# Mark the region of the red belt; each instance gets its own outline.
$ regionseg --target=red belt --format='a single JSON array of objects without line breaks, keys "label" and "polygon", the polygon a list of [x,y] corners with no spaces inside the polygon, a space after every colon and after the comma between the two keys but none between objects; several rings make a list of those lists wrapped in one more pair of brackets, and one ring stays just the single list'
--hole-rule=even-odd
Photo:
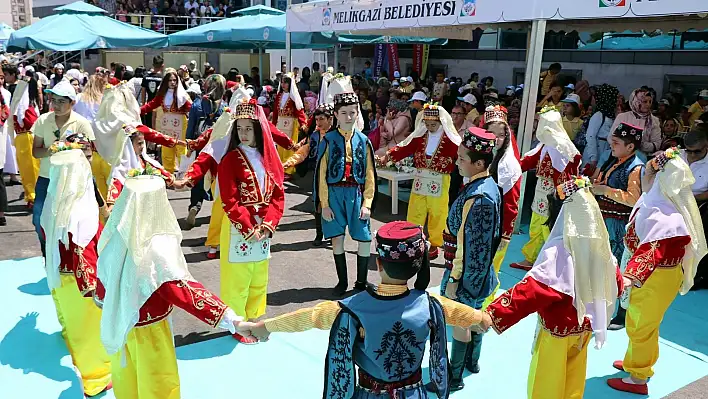
[{"label": "red belt", "polygon": [[376,394],[388,393],[391,399],[398,399],[398,395],[397,390],[410,386],[421,383],[422,377],[421,369],[418,370],[406,379],[395,382],[385,382],[377,380],[361,369],[360,367],[358,371],[359,379],[359,386],[369,390]]}]

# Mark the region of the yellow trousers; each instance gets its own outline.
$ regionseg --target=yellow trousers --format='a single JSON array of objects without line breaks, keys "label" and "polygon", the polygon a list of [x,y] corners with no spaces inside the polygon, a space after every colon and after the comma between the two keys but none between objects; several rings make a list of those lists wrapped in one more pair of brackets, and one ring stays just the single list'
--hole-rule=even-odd
[{"label": "yellow trousers", "polygon": [[504,258],[507,251],[509,242],[503,239],[502,239],[500,244],[493,259],[493,265],[498,281],[496,286],[494,290],[487,298],[483,304],[483,310],[495,299],[496,295],[496,291],[499,289],[500,285],[499,275],[501,266]]},{"label": "yellow trousers", "polygon": [[443,182],[441,195],[439,197],[425,196],[414,193],[411,193],[408,206],[407,221],[421,226],[425,226],[427,220],[427,225],[429,240],[432,247],[442,247],[443,243],[442,234],[446,227],[446,222],[448,214],[448,206],[449,198],[448,194],[450,183],[450,175],[443,175]]},{"label": "yellow trousers", "polygon": [[550,229],[545,224],[548,219],[548,217],[532,212],[532,215],[530,223],[529,233],[530,239],[522,248],[522,252],[525,258],[529,262],[534,263],[550,234]]},{"label": "yellow trousers", "polygon": [[179,145],[174,146],[176,147],[171,148],[163,146],[161,148],[161,158],[162,164],[166,171],[171,173],[175,173],[178,169],[180,162],[181,157],[186,155],[187,151],[185,146]]},{"label": "yellow trousers", "polygon": [[592,333],[586,332],[579,335],[573,335],[561,338],[552,336],[549,332],[541,327],[536,341],[529,372],[527,388],[527,398],[532,399],[582,399],[585,386],[587,359],[587,349]]},{"label": "yellow trousers", "polygon": [[238,315],[247,320],[255,319],[265,314],[268,276],[269,259],[255,262],[243,262],[233,263],[229,262],[230,224],[228,217],[224,216],[221,229],[220,274],[220,298]]},{"label": "yellow trousers", "polygon": [[35,185],[39,176],[40,164],[40,160],[32,156],[33,136],[31,133],[20,133],[15,138],[16,157],[24,191],[24,197],[26,202],[33,203],[35,198]]},{"label": "yellow trousers", "polygon": [[93,152],[91,163],[91,167],[98,191],[105,200],[107,198],[108,184],[108,180],[110,176],[111,172],[111,166],[102,158],[98,152]]},{"label": "yellow trousers", "polygon": [[210,247],[218,247],[220,243],[221,226],[224,216],[224,212],[221,200],[219,195],[217,195],[213,203],[209,225],[207,235],[205,246]]},{"label": "yellow trousers", "polygon": [[633,287],[630,294],[629,306],[626,315],[626,330],[630,341],[623,361],[624,369],[634,378],[645,380],[654,375],[653,367],[659,356],[659,327],[667,310],[677,295],[682,284],[683,272],[682,266],[671,268],[657,268],[641,288]]},{"label": "yellow trousers", "polygon": [[60,274],[62,287],[55,289],[52,293],[57,309],[57,313],[63,323],[65,330],[65,341],[72,358],[73,363],[79,371],[83,382],[84,392],[89,395],[96,395],[105,389],[111,379],[111,366],[109,358],[100,340],[100,323],[102,311],[95,304],[92,298],[85,298],[81,296],[74,276],[70,274]]},{"label": "yellow trousers", "polygon": [[[279,155],[281,162],[283,163],[292,156],[295,152],[290,150],[285,149],[279,146],[277,146],[277,151]],[[295,173],[295,167],[292,167],[285,169],[285,173],[291,175]]]},{"label": "yellow trousers", "polygon": [[126,344],[120,351],[111,356],[113,368],[113,391],[117,399],[180,399],[180,384],[175,350],[172,332],[167,318],[158,322],[141,327],[134,327],[128,334]]}]

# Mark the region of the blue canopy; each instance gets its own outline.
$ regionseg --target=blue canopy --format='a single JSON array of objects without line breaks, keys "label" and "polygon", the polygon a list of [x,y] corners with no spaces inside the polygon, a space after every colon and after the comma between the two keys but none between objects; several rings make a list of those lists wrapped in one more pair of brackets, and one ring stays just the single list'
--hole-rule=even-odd
[{"label": "blue canopy", "polygon": [[44,49],[58,51],[74,51],[88,49],[109,48],[144,47],[160,48],[168,45],[167,36],[150,30],[124,23],[104,15],[106,12],[102,9],[80,1],[53,9],[58,13],[41,19],[37,22],[18,30],[11,34],[7,46],[9,51],[19,51],[39,49]]},{"label": "blue canopy", "polygon": [[13,28],[4,23],[0,23],[0,52],[5,51],[5,47],[9,38],[11,34],[14,30]]},{"label": "blue canopy", "polygon": [[[681,43],[682,38],[679,33],[675,38],[671,35],[661,35],[652,37],[646,36],[636,37],[638,36],[627,36],[607,37],[602,41],[597,41],[580,48],[580,50],[671,50],[678,47]],[[686,41],[684,45],[684,50],[703,50],[708,49],[708,43],[704,41]]]},{"label": "blue canopy", "polygon": [[346,44],[419,44],[442,45],[447,44],[448,40],[444,39],[423,37],[403,36],[387,36],[367,35],[335,34],[332,32],[321,32],[318,34],[313,34],[314,43],[324,42]]}]

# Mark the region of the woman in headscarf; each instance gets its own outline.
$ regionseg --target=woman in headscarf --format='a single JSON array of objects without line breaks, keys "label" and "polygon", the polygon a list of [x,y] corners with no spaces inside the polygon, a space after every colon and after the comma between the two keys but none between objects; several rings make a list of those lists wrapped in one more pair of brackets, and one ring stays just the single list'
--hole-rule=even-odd
[{"label": "woman in headscarf", "polygon": [[410,113],[408,103],[402,100],[393,99],[389,101],[385,120],[379,130],[380,134],[380,143],[375,155],[383,156],[386,152],[405,140],[411,131],[411,126],[412,122]]},{"label": "woman in headscarf", "polygon": [[661,133],[661,124],[659,119],[652,114],[653,99],[651,90],[646,87],[642,87],[633,91],[630,97],[629,105],[632,110],[619,114],[615,120],[610,131],[615,131],[620,123],[624,123],[637,126],[643,129],[643,133],[642,142],[640,146],[640,154],[644,161],[649,158],[660,149],[662,140]]},{"label": "woman in headscarf", "polygon": [[597,165],[601,165],[606,161],[610,154],[610,147],[608,142],[611,130],[615,120],[619,92],[617,88],[608,84],[604,84],[597,87],[595,96],[594,113],[590,119],[586,134],[587,143],[583,155],[582,163],[591,167],[586,173],[592,175]]},{"label": "woman in headscarf", "polygon": [[[298,141],[299,132],[307,129],[307,118],[304,109],[304,105],[296,85],[293,81],[292,74],[288,74],[283,79],[275,99],[275,105],[276,110],[272,114],[272,122],[279,130],[283,132],[295,142]],[[278,148],[278,153],[282,162],[284,162],[295,153],[293,149]],[[295,173],[295,167],[290,167],[285,172],[289,175]]]},{"label": "woman in headscarf", "polygon": [[575,86],[574,93],[578,95],[581,99],[582,105],[584,105],[591,101],[591,97],[592,99],[589,83],[587,80],[582,80],[577,82]]},{"label": "woman in headscarf", "polygon": [[596,349],[601,349],[607,338],[607,327],[619,293],[626,282],[622,280],[610,248],[608,236],[598,204],[589,189],[591,183],[587,177],[573,177],[557,187],[548,197],[551,213],[547,224],[552,231],[533,267],[522,280],[499,297],[486,308],[481,328],[493,327],[499,335],[531,314],[538,312],[540,328],[534,341],[531,365],[529,372],[527,398],[532,399],[562,399],[583,397],[587,360],[587,346],[594,333]]},{"label": "woman in headscarf", "polygon": [[607,384],[616,390],[644,395],[648,394],[647,382],[654,374],[653,368],[659,357],[659,327],[666,312],[678,293],[685,295],[693,285],[698,263],[708,253],[701,217],[691,187],[696,179],[676,148],[671,148],[661,153],[647,164],[646,171],[642,179],[642,188],[644,192],[635,205],[629,220],[625,242],[630,257],[624,275],[632,284],[626,318],[626,327],[629,343],[624,359],[613,362],[614,367],[629,373],[629,377],[608,379]]},{"label": "woman in headscarf", "polygon": [[186,141],[187,117],[192,104],[184,86],[174,69],[168,69],[165,74],[156,94],[153,99],[141,107],[141,115],[147,114],[157,109],[161,110],[156,119],[157,123],[157,130],[166,134],[174,140],[174,144],[170,146],[162,144],[161,161],[167,171],[173,174],[177,169],[182,155],[186,155]]}]

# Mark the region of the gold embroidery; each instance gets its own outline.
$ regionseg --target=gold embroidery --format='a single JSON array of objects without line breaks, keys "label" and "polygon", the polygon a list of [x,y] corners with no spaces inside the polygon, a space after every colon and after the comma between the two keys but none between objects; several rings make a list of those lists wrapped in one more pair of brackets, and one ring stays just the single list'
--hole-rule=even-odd
[{"label": "gold embroidery", "polygon": [[76,246],[75,252],[78,257],[78,262],[76,266],[76,270],[75,275],[76,279],[83,281],[84,289],[80,290],[82,296],[85,296],[87,293],[95,291],[96,287],[96,280],[92,281],[91,276],[95,275],[95,269],[87,263],[83,254],[84,250],[83,248]]},{"label": "gold embroidery", "polygon": [[186,288],[191,297],[192,304],[196,310],[203,310],[207,307],[210,307],[209,311],[217,317],[216,319],[210,319],[206,318],[204,319],[210,326],[215,327],[217,326],[223,314],[226,310],[227,306],[210,292],[210,291],[204,288],[199,288],[191,286],[187,281],[181,281],[177,283],[177,288]]},{"label": "gold embroidery", "polygon": [[542,327],[552,335],[558,337],[566,337],[572,335],[578,335],[582,334],[587,331],[592,331],[589,327],[586,322],[587,319],[583,319],[582,325],[573,326],[570,330],[566,325],[561,331],[557,325],[552,328],[550,328],[542,317],[539,317]]},{"label": "gold embroidery", "polygon": [[167,309],[166,312],[158,316],[155,317],[151,316],[148,312],[145,319],[141,320],[136,323],[136,327],[141,327],[149,325],[154,323],[160,321],[165,318],[170,314],[173,309],[173,305],[170,304]]}]

